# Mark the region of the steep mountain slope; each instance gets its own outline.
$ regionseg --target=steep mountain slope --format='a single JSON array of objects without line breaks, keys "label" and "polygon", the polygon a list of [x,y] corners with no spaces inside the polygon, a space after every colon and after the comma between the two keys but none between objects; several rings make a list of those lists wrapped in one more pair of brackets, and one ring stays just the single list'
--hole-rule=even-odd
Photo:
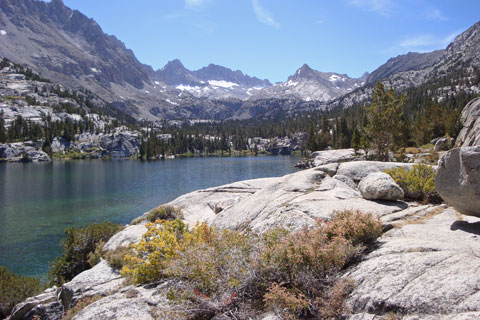
[{"label": "steep mountain slope", "polygon": [[22,64],[27,64],[35,66],[46,76],[53,79],[60,79],[72,85],[96,88],[100,86],[109,88],[111,83],[122,85],[128,84],[138,89],[143,88],[144,84],[149,82],[148,67],[139,62],[131,50],[126,49],[125,45],[115,37],[104,34],[99,25],[93,20],[88,18],[77,10],[72,10],[65,6],[61,0],[54,0],[49,2],[26,0],[0,0],[0,28],[5,32],[0,38],[0,55]]},{"label": "steep mountain slope", "polygon": [[343,95],[363,85],[365,80],[351,78],[344,74],[320,72],[312,69],[305,63],[301,68],[296,71],[286,82],[279,83],[270,88],[263,89],[250,99],[263,98],[287,98],[300,99],[308,101],[314,100],[323,101],[328,101]]},{"label": "steep mountain slope", "polygon": [[367,79],[367,83],[374,83],[378,81],[389,77],[397,73],[406,71],[415,70],[419,70],[427,68],[432,66],[439,61],[444,54],[445,50],[437,50],[432,52],[426,53],[422,53],[410,52],[404,55],[400,55],[394,58],[389,59],[387,62],[378,68],[369,75]]}]

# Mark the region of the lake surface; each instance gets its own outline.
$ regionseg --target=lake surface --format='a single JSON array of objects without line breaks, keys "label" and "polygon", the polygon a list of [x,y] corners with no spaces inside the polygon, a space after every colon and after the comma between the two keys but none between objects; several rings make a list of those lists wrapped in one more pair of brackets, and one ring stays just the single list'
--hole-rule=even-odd
[{"label": "lake surface", "polygon": [[0,266],[6,266],[10,271],[26,275],[44,277],[48,271],[49,262],[59,256],[61,251],[59,243],[63,235],[64,229],[70,226],[85,226],[91,223],[109,221],[124,224],[154,207],[172,200],[181,195],[195,190],[253,178],[280,176],[296,171],[293,166],[300,158],[292,156],[263,156],[259,157],[192,158],[149,162],[131,160],[101,160],[19,164],[0,164]]}]

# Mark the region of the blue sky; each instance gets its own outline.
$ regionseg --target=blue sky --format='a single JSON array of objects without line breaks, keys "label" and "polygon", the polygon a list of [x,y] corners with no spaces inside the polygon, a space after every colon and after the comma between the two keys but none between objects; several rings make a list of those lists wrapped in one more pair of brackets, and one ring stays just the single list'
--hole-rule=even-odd
[{"label": "blue sky", "polygon": [[115,35],[134,51],[140,61],[158,69],[170,60],[179,58],[187,68],[194,70],[213,63],[240,70],[250,75],[268,79],[273,82],[285,80],[305,63],[318,71],[345,73],[353,77],[360,77],[365,70],[371,72],[391,57],[411,51],[423,52],[446,47],[455,37],[479,20],[480,1],[444,0],[136,0],[63,0],[66,5],[83,13],[97,21],[106,33]]}]

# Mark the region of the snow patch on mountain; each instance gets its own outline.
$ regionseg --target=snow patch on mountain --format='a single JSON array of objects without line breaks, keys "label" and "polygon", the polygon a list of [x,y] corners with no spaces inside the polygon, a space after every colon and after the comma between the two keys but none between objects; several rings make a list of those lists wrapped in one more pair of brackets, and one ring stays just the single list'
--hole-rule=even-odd
[{"label": "snow patch on mountain", "polygon": [[240,86],[237,84],[232,82],[221,80],[209,80],[208,83],[213,86],[221,87],[226,88],[231,88],[236,86]]}]

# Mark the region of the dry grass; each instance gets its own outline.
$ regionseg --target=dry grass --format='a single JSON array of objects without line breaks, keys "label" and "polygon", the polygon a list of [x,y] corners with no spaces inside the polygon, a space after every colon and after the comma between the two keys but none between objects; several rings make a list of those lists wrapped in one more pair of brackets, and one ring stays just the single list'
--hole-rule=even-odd
[{"label": "dry grass", "polygon": [[456,220],[459,221],[464,221],[464,216],[460,213],[457,211],[455,211]]},{"label": "dry grass", "polygon": [[95,296],[86,297],[80,300],[70,309],[63,315],[62,320],[70,320],[73,318],[81,311],[89,305],[97,301],[103,297],[99,295],[93,295]]},{"label": "dry grass", "polygon": [[414,147],[407,147],[404,152],[408,154],[416,154],[420,153],[420,150],[418,148]]},{"label": "dry grass", "polygon": [[436,207],[425,214],[419,217],[416,217],[402,221],[397,223],[393,223],[392,226],[395,228],[400,228],[406,225],[413,224],[424,224],[430,219],[444,211],[444,208],[440,207]]}]

